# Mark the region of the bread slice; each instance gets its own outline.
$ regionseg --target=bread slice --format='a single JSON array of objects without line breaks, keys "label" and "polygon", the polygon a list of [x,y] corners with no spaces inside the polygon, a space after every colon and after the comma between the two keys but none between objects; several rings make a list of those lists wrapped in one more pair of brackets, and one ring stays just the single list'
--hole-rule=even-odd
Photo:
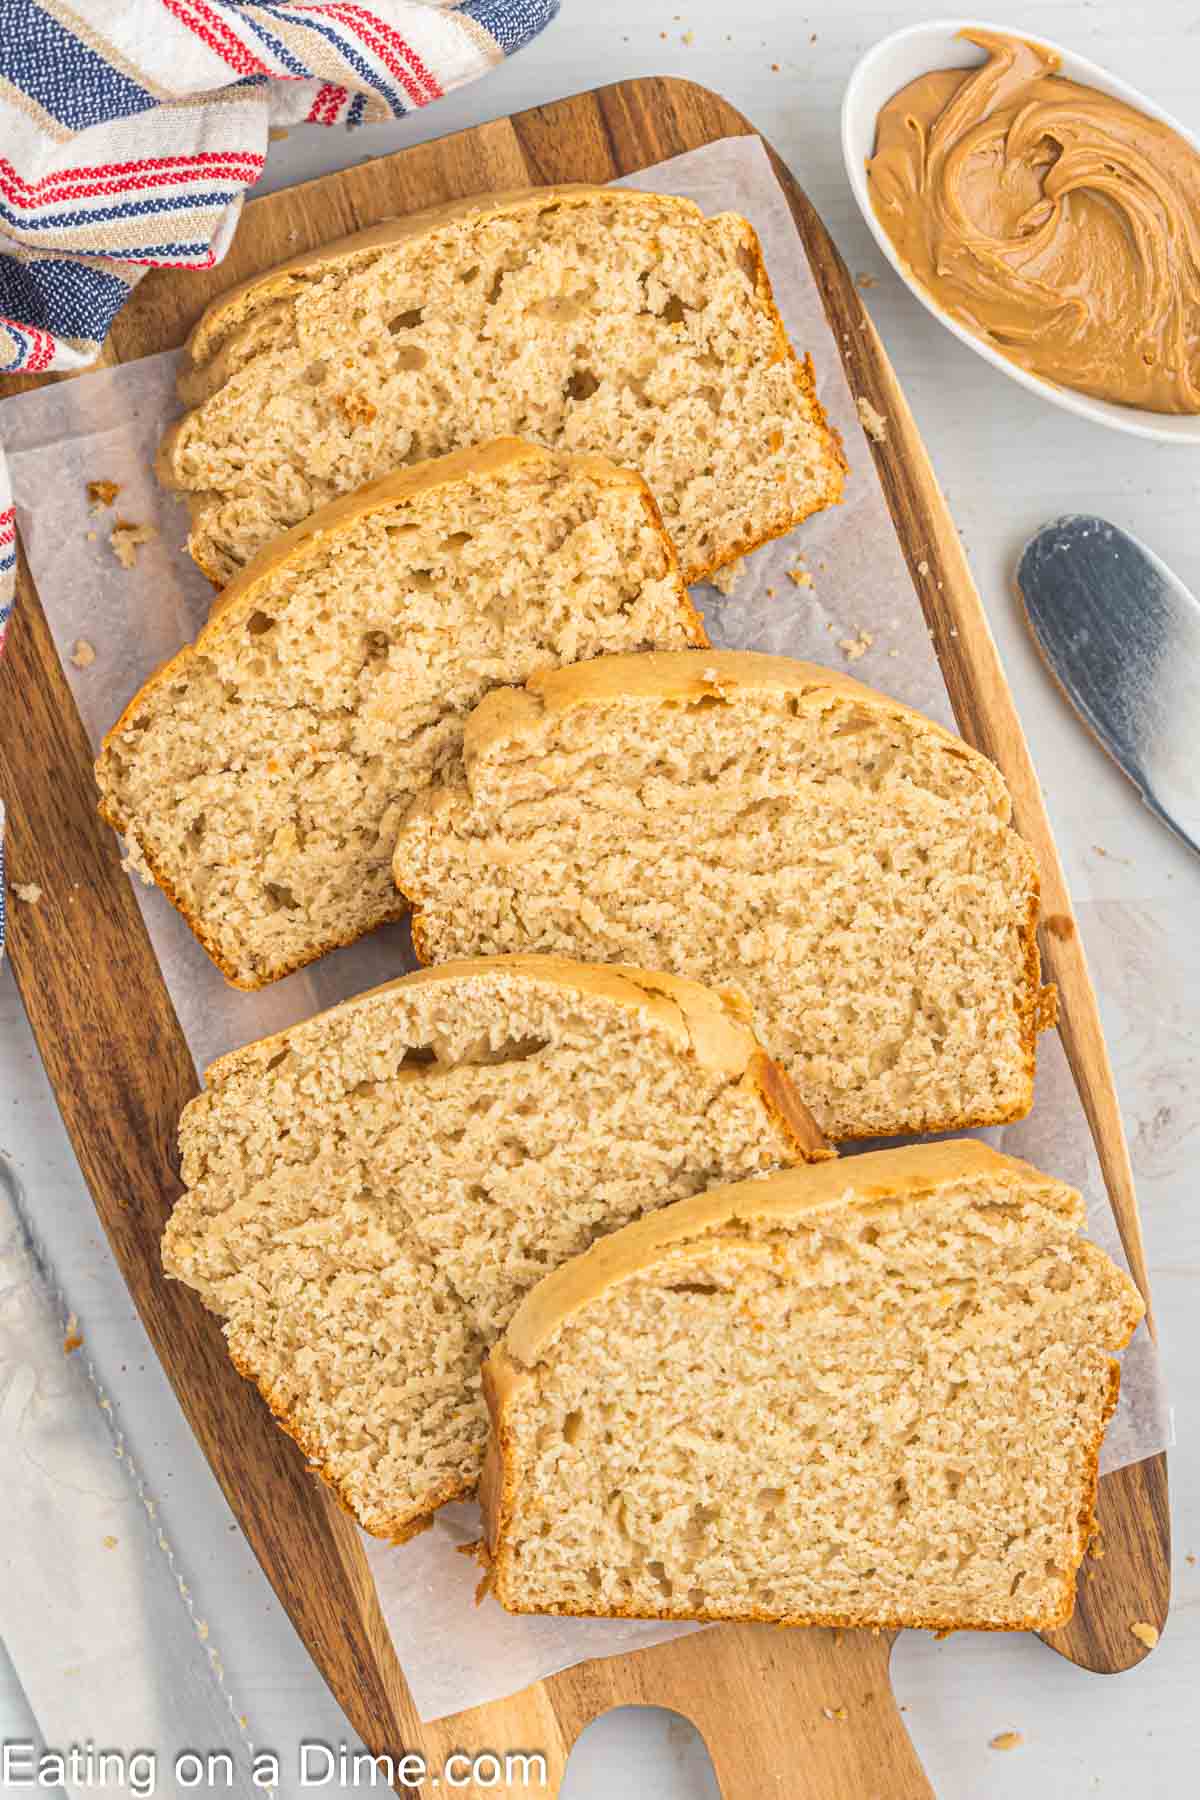
[{"label": "bread slice", "polygon": [[102,812],[181,912],[221,970],[239,987],[258,988],[402,912],[388,866],[399,820],[409,800],[459,756],[463,718],[490,686],[603,652],[706,643],[652,498],[640,477],[597,456],[561,454],[509,438],[405,471],[325,508],[257,558],[217,601],[205,630],[140,689],[104,742],[97,768]]},{"label": "bread slice", "polygon": [[1065,1623],[1073,1608],[1075,1574],[1093,1529],[1099,1445],[1119,1389],[1119,1365],[1106,1353],[1126,1345],[1145,1309],[1133,1282],[1079,1232],[1086,1216],[1080,1196],[1060,1181],[967,1139],[868,1154],[711,1191],[631,1224],[548,1276],[526,1297],[484,1369],[492,1425],[481,1492],[493,1591],[510,1611],[773,1622],[802,1625],[1044,1630]]},{"label": "bread slice", "polygon": [[159,454],[159,477],[186,496],[192,509],[191,553],[214,580],[225,581],[269,539],[332,498],[407,463],[512,431],[561,449],[599,451],[646,474],[691,582],[840,498],[845,460],[815,396],[811,364],[796,359],[774,304],[755,232],[733,213],[708,219],[688,200],[619,189],[581,186],[535,189],[459,202],[373,228],[268,272],[212,303],[191,334],[180,395],[193,410],[172,429]]},{"label": "bread slice", "polygon": [[668,976],[533,957],[458,963],[408,976],[217,1061],[180,1123],[184,1193],[163,1236],[163,1264],[222,1318],[232,1358],[367,1530],[398,1541],[421,1529],[439,1503],[474,1491],[487,1426],[479,1379],[480,1359],[538,1277],[640,1213],[724,1180],[829,1153],[785,1078],[759,1047],[738,1000]]},{"label": "bread slice", "polygon": [[523,690],[494,691],[466,722],[464,767],[416,801],[397,838],[395,880],[418,909],[413,935],[421,959],[525,949],[568,951],[594,961],[634,961],[745,989],[765,1043],[786,1067],[824,1132],[834,1140],[958,1129],[1021,1117],[1032,1103],[1036,1032],[1052,1018],[1052,994],[1039,989],[1037,866],[1009,823],[1010,801],[1001,775],[987,759],[923,716],[835,672],[790,659],[707,651],[610,658],[533,677]]}]

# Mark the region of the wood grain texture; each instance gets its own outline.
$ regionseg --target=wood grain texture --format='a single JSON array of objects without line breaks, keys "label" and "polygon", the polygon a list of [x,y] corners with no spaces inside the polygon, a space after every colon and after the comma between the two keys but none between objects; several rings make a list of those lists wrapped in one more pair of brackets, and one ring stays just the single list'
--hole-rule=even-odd
[{"label": "wood grain texture", "polygon": [[[224,1357],[219,1330],[190,1293],[161,1278],[159,1231],[177,1190],[174,1125],[197,1080],[112,839],[97,819],[88,747],[25,568],[8,653],[0,664],[0,716],[25,723],[0,735],[0,786],[10,803],[11,879],[38,881],[47,896],[40,906],[14,908],[10,943],[14,970],[79,1160],[134,1298],[185,1411],[273,1585],[357,1731],[378,1752],[420,1746],[434,1759],[462,1746],[543,1751],[555,1793],[571,1743],[588,1720],[615,1703],[662,1703],[692,1718],[706,1738],[726,1800],[800,1792],[825,1800],[906,1799],[930,1793],[889,1691],[891,1636],[724,1627],[631,1656],[578,1666],[512,1698],[428,1727],[417,1724],[355,1533]],[[209,272],[152,271],[116,322],[103,360],[116,363],[179,345],[209,299],[239,279],[359,227],[445,199],[529,183],[608,180],[752,126],[715,95],[678,81],[645,79],[556,103],[249,203],[225,264]],[[775,159],[852,383],[888,418],[887,439],[872,450],[965,736],[995,758],[1012,786],[1018,825],[1042,858],[1047,911],[1070,918],[1070,906],[1035,775],[956,532],[893,373],[837,252],[801,191]],[[1073,1626],[1053,1636],[1054,1647],[1090,1669],[1118,1670],[1145,1653],[1127,1628],[1133,1619],[1164,1623],[1169,1580],[1165,1458],[1154,1458],[1101,1483],[1104,1559],[1091,1564]],[[1095,1137],[1135,1276],[1147,1288],[1129,1163],[1093,994],[1077,935],[1048,939],[1045,961],[1061,988],[1063,1035]]]}]

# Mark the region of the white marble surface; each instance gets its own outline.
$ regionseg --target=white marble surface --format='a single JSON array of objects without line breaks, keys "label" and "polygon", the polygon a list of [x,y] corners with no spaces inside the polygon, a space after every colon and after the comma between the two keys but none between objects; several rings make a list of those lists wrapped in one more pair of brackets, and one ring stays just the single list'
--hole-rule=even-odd
[{"label": "white marble surface", "polygon": [[[947,337],[886,271],[854,209],[841,167],[836,125],[841,88],[856,56],[883,33],[927,15],[922,7],[742,0],[735,10],[711,0],[611,0],[603,7],[567,0],[561,19],[538,43],[489,78],[410,121],[346,137],[308,129],[273,147],[265,187],[278,186],[612,79],[647,73],[678,73],[722,91],[773,140],[806,187],[853,268],[881,278],[865,296],[904,383],[968,548],[1042,776],[1099,988],[1137,1173],[1157,1309],[1179,1425],[1171,1472],[1177,1568],[1173,1614],[1159,1649],[1134,1673],[1105,1679],[1076,1670],[1029,1638],[905,1636],[893,1657],[893,1685],[936,1792],[946,1800],[1194,1793],[1200,1733],[1200,1569],[1184,1559],[1200,1550],[1200,1313],[1193,1296],[1200,1265],[1200,1218],[1191,1193],[1200,1147],[1200,866],[1155,825],[1053,691],[1023,631],[1009,589],[1014,556],[1027,533],[1060,511],[1099,510],[1143,538],[1200,591],[1200,542],[1195,535],[1200,456],[1109,434],[1041,404]],[[338,1739],[347,1729],[264,1583],[180,1417],[106,1253],[24,1020],[10,974],[0,972],[0,1148],[17,1168],[38,1214],[70,1229],[76,1300],[98,1354],[123,1367],[124,1407],[212,1617],[218,1621],[228,1687],[257,1739],[287,1756],[300,1737]],[[1192,125],[1200,125],[1195,73],[1200,22],[1187,0],[1159,0],[1134,12],[1109,0],[1020,10],[993,0],[988,18],[1064,41],[1118,71]],[[570,1765],[565,1800],[604,1800],[621,1791],[652,1800],[689,1800],[715,1792],[694,1737],[667,1715],[629,1710],[596,1724]],[[0,1658],[0,1740],[29,1728],[19,1681]],[[987,1739],[1009,1728],[1024,1734],[1020,1750],[990,1752]],[[780,1791],[804,1790],[799,1762]]]}]

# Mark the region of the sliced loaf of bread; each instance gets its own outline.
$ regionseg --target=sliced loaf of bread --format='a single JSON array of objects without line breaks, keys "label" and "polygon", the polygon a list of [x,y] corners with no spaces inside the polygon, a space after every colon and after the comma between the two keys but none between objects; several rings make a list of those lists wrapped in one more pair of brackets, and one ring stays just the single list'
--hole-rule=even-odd
[{"label": "sliced loaf of bread", "polygon": [[646,474],[691,582],[840,498],[845,462],[816,398],[811,366],[795,357],[778,315],[754,230],[736,214],[706,218],[692,202],[655,194],[581,186],[538,189],[460,202],[369,230],[274,269],[213,302],[191,334],[180,394],[192,410],[172,430],[159,453],[159,477],[187,497],[193,514],[191,553],[215,581],[224,582],[267,541],[332,498],[405,464],[513,431],[563,450],[597,450]]},{"label": "sliced loaf of bread", "polygon": [[479,1363],[525,1293],[545,1272],[644,1211],[726,1180],[829,1154],[785,1078],[759,1047],[738,1000],[671,977],[539,957],[451,964],[404,978],[223,1058],[208,1070],[206,1090],[185,1109],[180,1128],[184,1193],[163,1239],[163,1264],[222,1318],[231,1356],[367,1530],[398,1541],[420,1529],[439,1503],[474,1491],[486,1432]]},{"label": "sliced loaf of bread", "polygon": [[874,1153],[711,1191],[631,1224],[544,1279],[525,1299],[484,1369],[492,1425],[481,1489],[492,1587],[510,1611],[691,1619],[763,1620],[798,1625],[1044,1630],[1063,1624],[1073,1611],[1076,1572],[1092,1531],[1099,1445],[1120,1384],[1112,1352],[1126,1345],[1145,1308],[1131,1280],[1080,1235],[1083,1200],[1062,1182],[970,1139]]},{"label": "sliced loaf of bread", "polygon": [[258,988],[402,912],[389,867],[398,823],[410,799],[459,756],[463,719],[491,685],[522,680],[538,669],[610,652],[706,642],[649,491],[641,478],[596,456],[560,454],[509,438],[402,472],[322,510],[263,554],[219,597],[205,630],[143,686],[105,740],[96,768],[103,813],[187,920],[218,967],[239,987]]},{"label": "sliced loaf of bread", "polygon": [[792,659],[708,651],[611,658],[535,676],[523,690],[495,690],[466,722],[464,764],[414,803],[396,843],[395,880],[418,910],[412,928],[421,960],[535,948],[667,968],[705,981],[741,984],[769,1050],[785,1065],[824,1132],[835,1139],[949,1130],[1018,1118],[1031,1106],[1037,1030],[1052,1017],[1052,993],[1039,988],[1038,875],[1031,851],[1010,827],[1010,798],[995,765],[937,724],[843,676]]}]

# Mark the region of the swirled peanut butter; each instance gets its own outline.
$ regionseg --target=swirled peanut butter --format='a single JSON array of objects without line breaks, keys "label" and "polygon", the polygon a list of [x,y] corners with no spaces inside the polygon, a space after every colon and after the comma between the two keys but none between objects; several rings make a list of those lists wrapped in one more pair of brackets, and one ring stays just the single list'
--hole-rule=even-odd
[{"label": "swirled peanut butter", "polygon": [[940,307],[1005,356],[1037,376],[1109,401],[1165,413],[1200,413],[1200,155],[1176,132],[1117,99],[1058,76],[1059,58],[1035,44],[983,31],[962,34],[989,54],[980,68],[931,72],[906,86],[881,110],[868,178],[874,209],[907,269]]}]

